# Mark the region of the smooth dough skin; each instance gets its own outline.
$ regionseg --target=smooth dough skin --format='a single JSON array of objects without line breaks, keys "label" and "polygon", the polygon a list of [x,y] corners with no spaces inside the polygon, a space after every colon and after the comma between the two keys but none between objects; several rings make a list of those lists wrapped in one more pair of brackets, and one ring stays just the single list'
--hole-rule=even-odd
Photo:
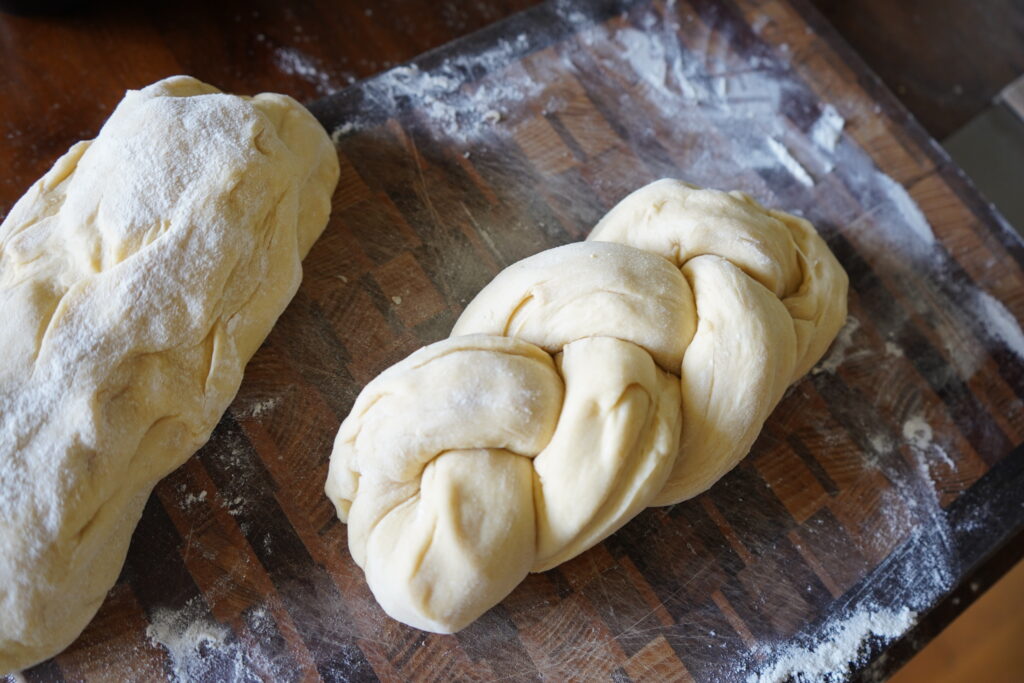
[{"label": "smooth dough skin", "polygon": [[706,190],[666,178],[626,196],[595,228],[587,241],[540,252],[505,269],[469,303],[448,338],[417,351],[367,384],[336,437],[325,490],[348,529],[349,548],[386,613],[416,628],[443,633],[459,631],[505,597],[529,572],[544,571],[580,554],[618,529],[647,506],[673,504],[707,490],[744,457],[782,393],[820,359],[845,320],[848,277],[808,221],[763,207],[743,193]]},{"label": "smooth dough skin", "polygon": [[205,442],[239,387],[243,369],[298,288],[302,259],[326,225],[338,172],[336,153],[320,124],[292,98],[269,93],[250,98],[228,95],[189,77],[174,77],[126,94],[95,140],[75,144],[16,204],[0,227],[0,348],[4,349],[0,372],[0,674],[27,667],[61,651],[83,630],[116,580],[144,504],[156,482],[187,459]]}]

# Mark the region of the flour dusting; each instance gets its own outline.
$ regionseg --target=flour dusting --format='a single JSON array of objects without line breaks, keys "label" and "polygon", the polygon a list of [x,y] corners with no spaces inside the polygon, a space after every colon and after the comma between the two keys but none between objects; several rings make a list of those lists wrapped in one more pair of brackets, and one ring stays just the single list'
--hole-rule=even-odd
[{"label": "flour dusting", "polygon": [[[314,85],[319,94],[326,95],[341,89],[331,76],[322,66],[318,60],[295,48],[289,47],[276,48],[273,54],[274,64],[284,73],[296,76]],[[346,76],[346,80],[350,83],[354,80],[351,76]]]},{"label": "flour dusting", "polygon": [[903,423],[902,432],[904,439],[914,447],[920,449],[926,449],[932,444],[933,432],[932,428],[924,419],[921,415],[914,415]]},{"label": "flour dusting", "polygon": [[[235,683],[291,679],[295,674],[295,663],[287,654],[275,650],[271,645],[279,636],[274,618],[264,605],[254,606],[241,615],[245,621],[247,636],[241,637],[225,625],[216,622],[210,617],[206,602],[202,596],[195,596],[178,609],[160,608],[155,610],[145,634],[153,644],[166,650],[171,663],[171,679],[183,683],[201,680],[229,681]],[[223,586],[215,586],[214,593],[223,590]]]},{"label": "flour dusting", "polygon": [[263,417],[277,408],[281,402],[281,397],[271,397],[260,400],[248,401],[237,401],[237,405],[233,407],[233,413],[237,419],[258,419]]},{"label": "flour dusting", "polygon": [[768,147],[779,164],[789,172],[798,182],[807,187],[813,187],[814,181],[806,170],[784,145],[773,137],[768,137],[767,142]]},{"label": "flour dusting", "polygon": [[875,173],[877,181],[886,194],[902,221],[923,244],[930,245],[934,244],[935,237],[931,227],[923,213],[916,203],[904,187],[889,176],[880,172]]},{"label": "flour dusting", "polygon": [[223,649],[230,633],[228,628],[206,617],[207,607],[201,596],[195,596],[179,609],[160,608],[155,610],[150,624],[145,631],[152,644],[164,647],[170,657],[174,678],[179,681],[191,681],[217,674],[220,662],[217,653]]},{"label": "flour dusting", "polygon": [[811,370],[812,374],[833,373],[844,363],[849,360],[859,358],[872,352],[868,349],[860,349],[850,352],[854,344],[854,335],[861,326],[860,320],[850,315],[832,343],[826,356]]},{"label": "flour dusting", "polygon": [[844,119],[830,103],[822,107],[822,113],[811,129],[810,136],[814,144],[830,154],[835,152],[836,146],[845,123]]},{"label": "flour dusting", "polygon": [[[514,56],[525,49],[529,42],[525,33],[512,38],[500,40],[493,46],[475,55],[459,55],[450,57],[429,71],[423,71],[415,64],[398,66],[365,83],[361,91],[373,109],[395,111],[407,106],[429,122],[437,131],[456,141],[466,141],[494,128],[495,124],[508,118],[508,112],[543,89],[543,85],[524,73],[508,74],[502,73],[514,60]],[[371,122],[357,117],[331,132],[336,143],[345,135],[365,129]],[[473,81],[472,75],[483,72],[489,75],[480,81]]]},{"label": "flour dusting", "polygon": [[[950,469],[956,469],[955,462],[940,444],[934,442],[935,432],[922,414],[913,414],[905,420],[902,427],[902,433],[904,440],[911,448],[917,456],[926,456],[937,460]],[[929,466],[931,463],[922,458],[920,464],[924,474],[931,481]]]},{"label": "flour dusting", "polygon": [[863,607],[845,618],[830,621],[821,631],[823,635],[818,642],[803,647],[791,646],[780,651],[766,652],[776,657],[768,670],[748,675],[746,683],[780,683],[787,680],[833,682],[844,681],[851,667],[862,663],[863,654],[862,647],[870,638],[878,638],[888,642],[904,634],[916,622],[917,614],[906,607],[895,610],[884,608],[873,608]]},{"label": "flour dusting", "polygon": [[204,502],[207,497],[207,491],[203,490],[197,494],[189,493],[181,500],[182,509],[188,509],[197,503]]},{"label": "flour dusting", "polygon": [[901,347],[897,344],[888,340],[885,344],[885,354],[888,356],[899,357],[903,357],[904,353]]},{"label": "flour dusting", "polygon": [[1018,321],[1002,303],[983,290],[977,289],[974,297],[977,311],[981,314],[982,321],[989,333],[1001,341],[1019,357],[1024,358],[1024,334]]}]

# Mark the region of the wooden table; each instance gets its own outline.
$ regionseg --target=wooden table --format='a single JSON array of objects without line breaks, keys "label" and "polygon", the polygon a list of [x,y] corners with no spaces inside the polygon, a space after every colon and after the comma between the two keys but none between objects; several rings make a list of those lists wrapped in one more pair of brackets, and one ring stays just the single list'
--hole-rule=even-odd
[{"label": "wooden table", "polygon": [[[571,3],[539,7],[311,106],[337,140],[343,172],[330,225],[307,259],[302,290],[248,368],[239,396],[202,452],[157,487],[136,534],[123,574],[95,621],[68,651],[27,673],[31,680],[240,676],[321,679],[606,677],[729,680],[768,669],[781,650],[815,646],[857,615],[912,608],[919,624],[891,646],[868,638],[855,667],[860,677],[892,670],[1021,553],[1024,477],[1024,365],[1022,245],[823,20],[802,1]],[[424,635],[383,618],[345,548],[345,530],[320,492],[334,430],[365,381],[418,346],[444,336],[466,300],[501,267],[539,249],[582,238],[596,219],[628,190],[663,174],[748,191],[769,204],[802,212],[816,224],[851,275],[851,319],[825,363],[787,394],[746,461],[705,496],[671,508],[647,511],[605,543],[554,571],[531,577],[494,611],[458,636]],[[363,41],[398,61],[487,23],[515,6],[436,13],[416,6],[383,31],[375,16],[396,8],[279,8],[208,9],[204,21],[188,21],[170,5],[150,15],[102,13],[71,21],[3,19],[0,35],[7,68],[0,154],[9,171],[0,188],[2,211],[75,139],[91,136],[125,88],[184,70],[232,91],[281,90],[310,101],[389,64],[365,61]],[[844,123],[836,139],[814,129],[830,108]]]}]

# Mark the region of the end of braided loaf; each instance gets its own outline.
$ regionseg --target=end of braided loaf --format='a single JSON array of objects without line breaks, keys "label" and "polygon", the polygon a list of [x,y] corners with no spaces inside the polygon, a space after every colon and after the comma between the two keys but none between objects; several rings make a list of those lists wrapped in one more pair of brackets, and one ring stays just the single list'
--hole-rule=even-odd
[{"label": "end of braided loaf", "polygon": [[349,527],[349,547],[379,603],[390,616],[418,628],[445,634],[462,629],[507,595],[529,572],[550,569],[600,542],[648,506],[673,504],[701,493],[740,462],[785,390],[820,359],[846,318],[847,275],[807,220],[765,208],[743,193],[703,190],[677,180],[660,180],[627,196],[596,226],[587,241],[544,251],[506,268],[467,306],[448,339],[427,346],[382,373],[364,388],[337,434],[325,491]]}]

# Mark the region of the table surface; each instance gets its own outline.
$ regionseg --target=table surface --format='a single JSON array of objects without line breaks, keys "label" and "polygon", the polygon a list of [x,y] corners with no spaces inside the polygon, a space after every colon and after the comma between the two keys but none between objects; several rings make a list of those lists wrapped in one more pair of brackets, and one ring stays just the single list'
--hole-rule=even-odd
[{"label": "table surface", "polygon": [[[307,260],[303,289],[250,366],[238,398],[204,451],[158,487],[137,532],[124,574],[95,621],[70,650],[28,673],[39,680],[217,674],[279,676],[283,663],[301,679],[461,674],[481,678],[558,674],[568,663],[593,673],[622,677],[738,678],[771,665],[779,650],[812,646],[861,615],[907,606],[920,613],[918,625],[890,647],[869,639],[855,670],[862,677],[890,670],[944,624],[1020,550],[1005,542],[1021,531],[1024,427],[1021,245],[895,100],[809,6],[750,1],[729,3],[571,3],[537,8],[417,61],[417,71],[395,71],[314,103],[312,109],[336,136],[344,171],[330,226]],[[657,176],[685,174],[699,183],[742,188],[775,205],[801,211],[815,222],[852,276],[851,321],[822,367],[788,394],[748,459],[710,494],[666,511],[648,511],[608,542],[557,570],[532,578],[485,621],[457,638],[428,636],[391,624],[377,612],[344,548],[344,530],[319,492],[333,429],[367,379],[420,344],[442,337],[465,301],[500,267],[537,250],[583,237],[598,215],[631,188]],[[9,172],[0,185],[0,213],[74,140],[92,136],[125,88],[184,71],[234,91],[280,90],[310,101],[519,8],[511,2],[434,12],[422,5],[326,8],[327,4],[208,9],[204,22],[187,21],[176,7],[87,13],[73,20],[3,19],[0,26],[6,69],[0,156]],[[844,124],[834,146],[813,131],[829,106]],[[646,81],[657,62],[680,69],[677,80]],[[41,49],[57,38],[67,51]]]}]

